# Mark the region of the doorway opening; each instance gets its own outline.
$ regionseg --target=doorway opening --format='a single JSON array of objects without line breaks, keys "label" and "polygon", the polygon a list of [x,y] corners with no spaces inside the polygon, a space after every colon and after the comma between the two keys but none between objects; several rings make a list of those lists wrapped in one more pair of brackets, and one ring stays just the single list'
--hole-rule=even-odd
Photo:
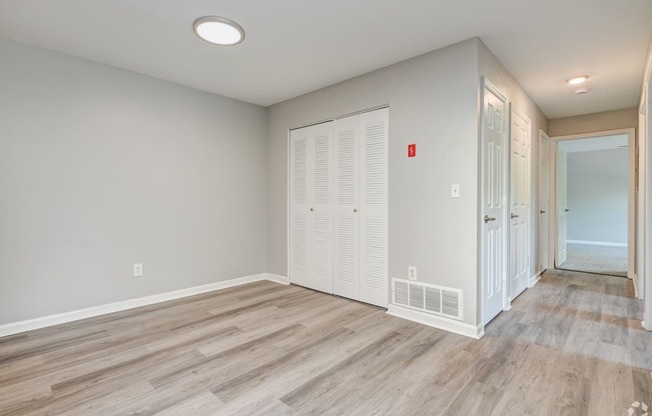
[{"label": "doorway opening", "polygon": [[635,147],[633,129],[607,132],[553,138],[554,146],[554,212],[554,266],[558,269],[633,278],[635,263]]}]

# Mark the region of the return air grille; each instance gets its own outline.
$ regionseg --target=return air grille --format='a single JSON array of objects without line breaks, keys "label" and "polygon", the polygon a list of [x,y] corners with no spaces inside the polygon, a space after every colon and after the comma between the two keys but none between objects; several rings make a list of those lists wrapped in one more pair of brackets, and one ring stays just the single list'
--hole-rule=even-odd
[{"label": "return air grille", "polygon": [[459,320],[463,320],[463,294],[462,290],[400,279],[392,279],[392,283],[393,303],[400,306],[406,307],[428,313],[447,317]]}]

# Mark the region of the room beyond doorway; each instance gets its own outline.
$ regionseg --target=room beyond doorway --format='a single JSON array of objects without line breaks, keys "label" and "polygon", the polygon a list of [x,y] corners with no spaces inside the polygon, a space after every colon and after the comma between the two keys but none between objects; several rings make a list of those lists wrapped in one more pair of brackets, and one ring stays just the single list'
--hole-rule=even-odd
[{"label": "room beyond doorway", "polygon": [[634,218],[632,207],[631,171],[632,163],[629,134],[625,132],[609,133],[558,138],[555,145],[555,212],[555,267],[560,269],[628,277],[633,265],[634,246],[629,247],[633,236],[629,234]]}]

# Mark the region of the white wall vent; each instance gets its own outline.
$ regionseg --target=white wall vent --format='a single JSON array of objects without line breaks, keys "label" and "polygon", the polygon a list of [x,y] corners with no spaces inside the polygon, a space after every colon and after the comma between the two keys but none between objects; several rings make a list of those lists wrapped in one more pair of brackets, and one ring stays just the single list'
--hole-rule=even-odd
[{"label": "white wall vent", "polygon": [[463,320],[463,290],[400,279],[392,279],[392,298],[394,304],[432,314],[453,318],[459,320]]}]

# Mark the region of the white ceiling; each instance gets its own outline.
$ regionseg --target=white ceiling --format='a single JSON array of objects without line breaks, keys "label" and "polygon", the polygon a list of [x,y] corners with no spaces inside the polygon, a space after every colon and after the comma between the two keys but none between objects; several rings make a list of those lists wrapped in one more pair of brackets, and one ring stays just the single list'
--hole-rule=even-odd
[{"label": "white ceiling", "polygon": [[[229,0],[0,0],[0,36],[265,106],[270,105],[474,36],[479,36],[513,75],[549,118],[554,118],[636,106],[638,100],[645,59],[652,28],[652,0],[466,0],[460,1],[428,0]],[[203,15],[217,15],[230,18],[241,24],[246,32],[246,42],[234,47],[218,47],[199,40],[192,32],[192,21]],[[586,86],[592,90],[589,94],[576,97],[564,79],[579,73],[589,73],[591,77]]]},{"label": "white ceiling", "polygon": [[560,146],[561,150],[567,153],[586,152],[590,151],[607,150],[622,148],[626,148],[628,145],[628,134],[618,134],[620,135],[603,136],[580,139],[570,140],[560,142]]}]

